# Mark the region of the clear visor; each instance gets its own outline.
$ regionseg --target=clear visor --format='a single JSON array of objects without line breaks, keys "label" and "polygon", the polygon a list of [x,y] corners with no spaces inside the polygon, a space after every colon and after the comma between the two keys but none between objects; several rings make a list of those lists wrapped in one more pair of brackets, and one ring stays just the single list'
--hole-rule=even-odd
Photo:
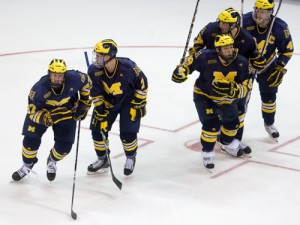
[{"label": "clear visor", "polygon": [[262,9],[254,8],[253,15],[252,15],[254,20],[255,20],[258,25],[267,25],[270,21],[273,10],[267,9]]},{"label": "clear visor", "polygon": [[96,67],[101,68],[105,66],[105,55],[98,53],[94,51],[93,50],[92,62]]}]

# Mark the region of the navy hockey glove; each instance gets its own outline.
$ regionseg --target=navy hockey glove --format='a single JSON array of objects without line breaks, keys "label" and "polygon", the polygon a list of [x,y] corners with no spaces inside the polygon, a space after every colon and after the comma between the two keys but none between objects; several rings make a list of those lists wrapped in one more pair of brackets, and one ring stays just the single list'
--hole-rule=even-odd
[{"label": "navy hockey glove", "polygon": [[100,130],[101,131],[107,133],[108,131],[108,119],[107,119],[109,112],[108,110],[94,110],[92,121],[92,125],[99,128]]},{"label": "navy hockey glove", "polygon": [[78,104],[75,109],[73,109],[74,114],[73,115],[73,119],[77,121],[80,119],[80,120],[84,120],[86,117],[89,110],[91,106],[91,100],[83,100],[79,99]]},{"label": "navy hockey glove", "polygon": [[64,120],[73,119],[72,114],[71,110],[70,110],[65,107],[58,107],[58,108],[51,110],[50,115],[53,122],[53,124],[55,124]]},{"label": "navy hockey glove", "polygon": [[267,80],[269,87],[278,87],[282,82],[284,76],[287,71],[288,70],[283,67],[283,66],[278,64],[275,68],[274,72],[270,74]]},{"label": "navy hockey glove", "polygon": [[254,58],[249,58],[249,62],[252,67],[252,68],[257,69],[263,69],[266,64],[266,58],[263,56],[258,56]]},{"label": "navy hockey glove", "polygon": [[219,96],[227,97],[232,98],[236,98],[238,97],[240,92],[240,88],[238,84],[235,82],[230,82],[224,79],[220,79],[218,80],[214,80],[212,83],[213,87],[213,91]]},{"label": "navy hockey glove", "polygon": [[137,121],[136,120],[140,119],[146,115],[146,108],[147,100],[145,99],[141,99],[135,96],[134,96],[130,103],[131,104],[130,109],[130,114],[131,118],[129,118],[133,121]]},{"label": "navy hockey glove", "polygon": [[176,82],[177,83],[181,83],[187,80],[188,79],[189,69],[186,65],[182,64],[183,65],[178,65],[174,71],[173,72],[172,77],[172,81]]}]

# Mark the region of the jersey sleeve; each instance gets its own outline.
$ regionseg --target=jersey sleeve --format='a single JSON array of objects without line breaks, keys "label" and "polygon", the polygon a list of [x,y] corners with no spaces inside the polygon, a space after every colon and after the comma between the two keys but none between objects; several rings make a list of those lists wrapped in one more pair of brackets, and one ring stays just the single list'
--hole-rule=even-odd
[{"label": "jersey sleeve", "polygon": [[141,69],[135,64],[134,64],[133,68],[135,76],[134,83],[135,89],[134,96],[139,99],[145,100],[147,98],[148,88],[148,82],[147,78]]},{"label": "jersey sleeve", "polygon": [[278,50],[277,54],[278,54],[277,62],[278,62],[284,66],[286,65],[291,58],[293,54],[294,49],[293,44],[292,38],[288,27],[287,24],[282,21],[281,24],[280,22],[282,28],[280,29],[279,29],[281,33],[280,32],[279,39],[277,49]]}]

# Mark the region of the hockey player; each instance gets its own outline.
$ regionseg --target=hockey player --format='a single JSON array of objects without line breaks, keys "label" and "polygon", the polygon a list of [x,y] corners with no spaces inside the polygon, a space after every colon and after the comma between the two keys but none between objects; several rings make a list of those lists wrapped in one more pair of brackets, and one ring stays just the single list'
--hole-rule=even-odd
[{"label": "hockey player", "polygon": [[[40,146],[42,137],[50,126],[54,133],[54,145],[50,152],[47,161],[47,177],[49,181],[54,181],[56,174],[56,163],[64,158],[70,152],[75,139],[76,121],[80,119],[83,120],[86,116],[91,104],[89,97],[90,90],[92,83],[88,76],[81,72],[73,70],[68,70],[64,60],[60,59],[53,59],[48,66],[48,74],[42,77],[32,88],[28,97],[28,109],[25,120],[22,134],[24,135],[22,152],[22,156],[24,164],[21,168],[12,174],[13,181],[19,181],[29,173],[34,165],[38,161],[37,156],[38,150]],[[78,97],[79,92],[80,98]]]},{"label": "hockey player", "polygon": [[244,15],[243,20],[243,27],[256,39],[258,46],[260,52],[266,60],[266,64],[262,69],[258,70],[257,77],[262,104],[261,108],[265,129],[270,136],[276,140],[279,136],[279,130],[274,126],[276,109],[276,97],[279,85],[280,85],[287,70],[285,67],[292,56],[294,48],[290,32],[287,24],[279,18],[276,18],[272,28],[270,37],[268,38],[266,51],[262,54],[262,52],[273,17],[274,5],[274,0],[256,0],[254,7],[254,11]]},{"label": "hockey player", "polygon": [[[238,49],[238,54],[245,56],[250,62],[252,66],[258,69],[263,67],[264,59],[262,58],[263,61],[260,61],[255,41],[251,35],[244,29],[240,27],[240,15],[235,9],[231,8],[227,8],[219,13],[217,21],[208,23],[199,33],[195,38],[194,41],[193,47],[189,49],[189,53],[193,54],[201,49],[205,48],[210,49],[214,49],[214,39],[217,34],[229,34],[234,40],[234,48]],[[244,128],[244,122],[246,111],[246,104],[250,97],[250,91],[247,97],[239,99],[238,105],[239,111],[240,127],[237,133],[236,137],[240,142],[240,146],[245,154],[250,154],[252,150],[249,146],[245,144],[242,140]]]},{"label": "hockey player", "polygon": [[231,155],[238,157],[243,156],[243,151],[239,145],[239,141],[235,139],[240,123],[238,116],[239,115],[237,101],[245,97],[251,84],[251,80],[248,73],[248,62],[246,58],[236,53],[233,47],[234,41],[230,35],[224,34],[215,36],[215,46],[216,50],[207,49],[203,49],[186,58],[183,64],[179,65],[173,72],[172,81],[180,83],[188,79],[187,75],[196,70],[201,73],[195,82],[194,89],[194,101],[202,127],[202,131],[200,140],[203,147],[202,152],[204,166],[210,169],[214,168],[214,154],[213,150],[219,133],[220,125],[219,117],[223,118],[222,119],[221,136],[220,140],[225,151]]},{"label": "hockey player", "polygon": [[146,109],[148,85],[146,77],[139,67],[130,58],[116,57],[118,50],[117,44],[112,39],[106,39],[97,43],[94,48],[94,57],[93,62],[88,69],[88,74],[91,78],[94,85],[90,92],[94,107],[90,127],[94,144],[95,151],[98,159],[87,167],[88,174],[94,174],[109,166],[106,151],[106,147],[101,132],[106,136],[108,146],[108,133],[119,114],[120,137],[126,157],[127,157],[124,168],[124,175],[130,175],[134,170],[138,145],[137,134],[139,131],[141,119],[146,115]]}]

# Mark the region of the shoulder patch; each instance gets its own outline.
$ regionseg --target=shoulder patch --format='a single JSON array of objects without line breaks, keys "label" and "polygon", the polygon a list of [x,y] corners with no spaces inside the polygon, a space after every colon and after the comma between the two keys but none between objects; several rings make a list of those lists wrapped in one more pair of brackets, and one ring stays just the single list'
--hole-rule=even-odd
[{"label": "shoulder patch", "polygon": [[140,72],[141,74],[141,69],[137,66],[136,65],[133,69],[135,72],[136,76],[139,76]]},{"label": "shoulder patch", "polygon": [[29,98],[32,100],[33,100],[36,93],[37,92],[35,92],[31,90],[29,94]]},{"label": "shoulder patch", "polygon": [[289,38],[290,34],[290,32],[288,28],[284,30],[284,34],[286,39]]},{"label": "shoulder patch", "polygon": [[83,73],[79,73],[79,74],[81,78],[81,82],[84,83],[85,83],[86,79],[85,75]]}]

